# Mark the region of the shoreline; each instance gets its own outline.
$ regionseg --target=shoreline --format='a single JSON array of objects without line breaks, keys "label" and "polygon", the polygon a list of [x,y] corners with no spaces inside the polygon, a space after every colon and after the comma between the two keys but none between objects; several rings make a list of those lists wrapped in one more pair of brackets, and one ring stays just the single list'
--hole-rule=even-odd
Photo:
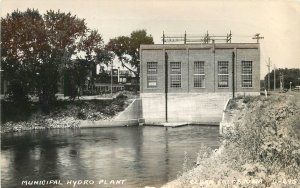
[{"label": "shoreline", "polygon": [[[107,124],[92,126],[81,126],[79,125],[81,121],[82,120],[75,120],[73,123],[76,125],[58,126],[54,126],[56,127],[50,126],[51,127],[45,126],[41,126],[27,127],[23,125],[23,126],[19,124],[20,125],[16,125],[11,128],[7,129],[3,131],[3,126],[1,129],[1,134],[9,133],[13,133],[27,131],[43,130],[60,129],[79,129],[98,128],[110,128],[121,127],[138,126],[138,124],[133,125],[129,123],[121,125],[107,125]],[[111,122],[106,122],[109,123],[114,124],[114,121],[109,121]],[[28,123],[23,123],[26,124]],[[22,122],[21,124],[23,124]]]},{"label": "shoreline", "polygon": [[[130,111],[132,105],[137,99],[129,98],[125,95],[121,93],[109,102],[105,100],[96,100],[74,101],[57,101],[57,104],[52,111],[48,115],[44,115],[39,109],[31,113],[28,119],[23,120],[19,121],[14,121],[10,120],[5,122],[6,123],[1,123],[1,133],[15,132],[46,129],[69,128],[101,127],[108,126],[106,125],[112,126],[116,125],[121,126],[120,122],[121,120],[125,127],[127,125],[132,125],[137,122],[130,121],[135,117],[131,117],[131,113],[126,111]],[[129,121],[124,121],[124,116],[129,118]],[[12,115],[13,117],[13,111],[11,111]]]},{"label": "shoreline", "polygon": [[[97,128],[109,128],[122,127],[139,126],[152,127],[177,128],[189,126],[211,126],[215,127],[220,126],[215,124],[195,123],[191,123],[178,126],[165,126],[162,124],[147,124],[139,125],[139,123],[137,119],[126,120],[120,121],[116,121],[112,119],[110,120],[100,120],[96,121],[86,120],[82,120],[74,119],[73,117],[65,118],[66,119],[73,119],[72,122],[71,121],[69,125],[58,125],[61,124],[63,118],[59,120],[54,120],[54,123],[52,118],[47,119],[48,121],[51,120],[53,124],[57,125],[55,126],[40,126],[33,123],[36,126],[27,126],[27,124],[32,124],[32,123],[28,122],[12,122],[14,123],[9,122],[5,123],[9,125],[5,125],[11,127],[4,130],[2,125],[0,134],[19,132],[28,131],[40,130],[61,129],[76,129]],[[9,126],[13,124],[16,124],[12,126]],[[79,125],[81,124],[86,124],[84,125]],[[101,123],[98,122],[101,121]],[[92,125],[95,124],[97,125]]]}]

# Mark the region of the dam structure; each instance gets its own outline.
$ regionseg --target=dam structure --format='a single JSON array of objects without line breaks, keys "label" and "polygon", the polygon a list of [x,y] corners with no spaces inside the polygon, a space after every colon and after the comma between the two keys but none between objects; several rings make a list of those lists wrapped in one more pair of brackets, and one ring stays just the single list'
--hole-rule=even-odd
[{"label": "dam structure", "polygon": [[140,91],[142,114],[145,124],[156,125],[171,123],[204,124],[213,124],[218,125],[221,120],[224,107],[230,98],[233,98],[239,95],[260,95],[260,50],[259,43],[215,43],[213,40],[211,43],[189,44],[153,44],[140,46]]}]

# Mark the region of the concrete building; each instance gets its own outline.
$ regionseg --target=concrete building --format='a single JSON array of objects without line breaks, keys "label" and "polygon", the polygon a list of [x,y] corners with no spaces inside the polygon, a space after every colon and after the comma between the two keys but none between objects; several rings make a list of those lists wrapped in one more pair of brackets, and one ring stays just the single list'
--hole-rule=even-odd
[{"label": "concrete building", "polygon": [[140,74],[140,91],[141,95],[143,116],[146,124],[160,124],[166,122],[179,122],[209,124],[218,124],[221,120],[224,106],[231,97],[239,95],[260,95],[260,52],[258,43],[216,43],[197,44],[166,44],[140,45],[140,57],[141,61]]}]

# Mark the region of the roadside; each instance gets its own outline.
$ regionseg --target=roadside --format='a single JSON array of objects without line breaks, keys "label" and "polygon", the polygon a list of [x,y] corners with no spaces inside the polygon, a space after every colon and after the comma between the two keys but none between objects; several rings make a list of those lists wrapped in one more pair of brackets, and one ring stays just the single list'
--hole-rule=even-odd
[{"label": "roadside", "polygon": [[164,188],[183,187],[247,187],[300,187],[300,136],[300,93],[293,92],[291,93],[273,95],[266,97],[262,96],[239,99],[232,103],[230,109],[231,117],[229,122],[232,128],[223,137],[223,141],[218,151],[212,151],[208,148],[199,152],[196,161],[196,166],[185,172],[175,180],[163,186]]}]

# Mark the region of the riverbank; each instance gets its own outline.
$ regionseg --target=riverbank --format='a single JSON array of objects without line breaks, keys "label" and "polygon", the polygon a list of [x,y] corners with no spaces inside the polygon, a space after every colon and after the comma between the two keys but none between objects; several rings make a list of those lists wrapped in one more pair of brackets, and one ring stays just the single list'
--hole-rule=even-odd
[{"label": "riverbank", "polygon": [[258,97],[249,97],[230,102],[227,110],[230,117],[227,125],[232,125],[227,130],[223,137],[222,145],[217,151],[213,151],[208,148],[199,151],[196,163],[197,167],[191,167],[190,170],[183,170],[185,172],[175,180],[163,186],[164,188],[183,187],[267,187],[300,187],[300,116],[299,118],[300,110],[300,94],[294,93],[293,95],[285,94],[271,96],[266,98],[262,96]]},{"label": "riverbank", "polygon": [[[14,107],[9,103],[2,101],[2,106],[5,105],[10,108],[2,108],[2,116],[5,116],[6,119],[1,119],[6,121],[1,123],[1,133],[8,132],[15,132],[27,130],[47,129],[58,128],[78,128],[83,121],[107,121],[111,120],[115,117],[127,107],[133,100],[130,94],[129,97],[125,94],[121,93],[112,99],[90,100],[78,100],[74,101],[64,100],[58,100],[52,108],[51,112],[46,115],[38,108],[38,104],[33,102],[31,103],[30,112],[24,112],[20,111],[18,114],[14,115]],[[23,117],[20,114],[24,114]]]}]

